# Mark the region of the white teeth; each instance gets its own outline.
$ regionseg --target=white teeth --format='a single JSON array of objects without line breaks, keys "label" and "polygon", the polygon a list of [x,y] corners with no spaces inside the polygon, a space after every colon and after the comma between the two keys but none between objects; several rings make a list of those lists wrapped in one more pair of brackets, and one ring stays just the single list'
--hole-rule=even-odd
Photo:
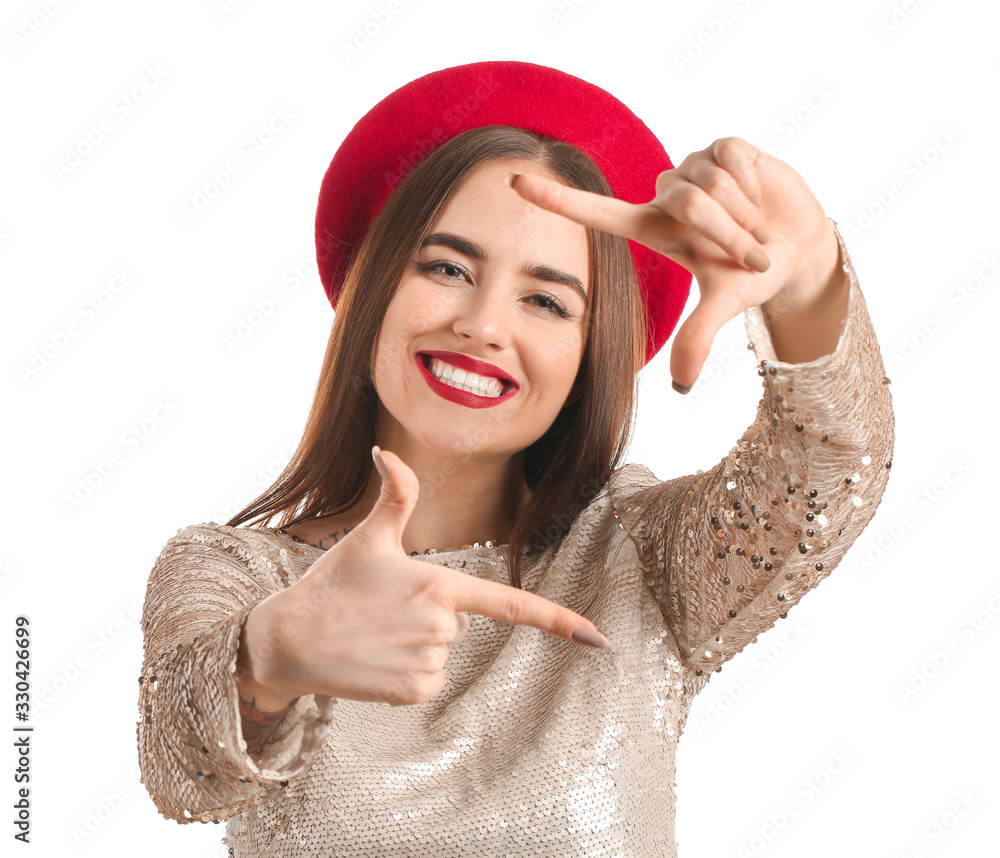
[{"label": "white teeth", "polygon": [[438,380],[455,388],[490,398],[497,398],[502,394],[503,386],[499,379],[480,375],[449,364],[436,358],[431,358],[429,370]]}]

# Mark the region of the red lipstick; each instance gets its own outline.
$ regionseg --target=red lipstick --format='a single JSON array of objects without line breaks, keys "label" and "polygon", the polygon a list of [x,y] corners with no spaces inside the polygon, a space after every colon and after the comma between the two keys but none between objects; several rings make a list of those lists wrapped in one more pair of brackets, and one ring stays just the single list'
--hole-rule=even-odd
[{"label": "red lipstick", "polygon": [[519,389],[519,385],[513,377],[498,367],[487,362],[475,359],[462,354],[441,350],[430,350],[417,353],[438,358],[457,367],[482,375],[491,376],[499,379],[504,382],[505,394],[509,385]]},{"label": "red lipstick", "polygon": [[[421,355],[432,355],[451,363],[444,355],[454,354],[447,352],[423,352],[416,355],[415,360],[418,370],[423,376],[432,390],[445,399],[473,408],[488,408],[499,404],[516,395],[519,386],[505,374],[494,376],[502,379],[504,389],[499,397],[490,397],[474,394],[446,384],[436,378],[425,365]],[[484,368],[492,366],[483,362],[465,358],[469,364],[477,364],[485,369],[480,370],[469,367],[470,371],[475,371],[485,375],[494,375]],[[467,369],[466,365],[460,368]]]}]

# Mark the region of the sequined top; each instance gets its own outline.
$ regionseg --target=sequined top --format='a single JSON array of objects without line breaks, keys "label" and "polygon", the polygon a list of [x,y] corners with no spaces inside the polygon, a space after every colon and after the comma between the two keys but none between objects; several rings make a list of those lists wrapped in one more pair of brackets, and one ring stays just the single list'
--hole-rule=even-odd
[{"label": "sequined top", "polygon": [[[228,820],[224,842],[233,856],[555,856],[675,857],[675,753],[694,696],[724,663],[776,623],[836,567],[875,512],[888,480],[895,424],[882,359],[854,270],[838,233],[850,288],[848,317],[835,352],[805,364],[777,362],[761,308],[745,310],[745,326],[763,373],[763,392],[755,419],[730,452],[711,470],[662,482],[644,465],[626,464],[582,512],[562,541],[528,563],[523,586],[588,618],[610,639],[610,649],[588,648],[538,630],[471,614],[468,634],[450,649],[445,690],[421,705],[400,705],[302,696],[278,725],[258,765],[245,753],[234,673],[242,621],[258,601],[298,580],[322,552],[271,528],[197,524],[178,531],[165,545],[150,574],[142,621],[145,643],[137,732],[142,780],[162,815],[180,822]],[[502,549],[471,548],[417,558],[507,584]]]}]

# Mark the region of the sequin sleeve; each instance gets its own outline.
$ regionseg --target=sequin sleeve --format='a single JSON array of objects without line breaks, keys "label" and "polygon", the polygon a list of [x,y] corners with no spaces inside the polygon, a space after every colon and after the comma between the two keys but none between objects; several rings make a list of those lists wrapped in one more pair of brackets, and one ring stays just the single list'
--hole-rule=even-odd
[{"label": "sequin sleeve", "polygon": [[763,377],[763,392],[754,421],[726,457],[710,470],[660,483],[646,467],[630,465],[636,477],[615,498],[619,518],[631,535],[649,575],[649,582],[696,687],[701,688],[709,675],[773,625],[834,570],[874,514],[887,483],[894,442],[894,419],[888,383],[873,327],[848,252],[837,229],[842,264],[850,283],[847,315],[835,351],[810,362],[792,363],[777,361],[765,316],[757,305],[745,311],[745,325]]},{"label": "sequin sleeve", "polygon": [[138,749],[142,781],[162,815],[183,822],[222,820],[244,809],[256,796],[303,772],[314,756],[330,721],[332,699],[316,695],[301,697],[277,726],[258,764],[248,756],[242,733],[235,669],[242,623],[255,604],[283,587],[273,563],[232,528],[211,524],[186,527],[168,541],[150,572],[143,612],[144,658],[139,697]]}]

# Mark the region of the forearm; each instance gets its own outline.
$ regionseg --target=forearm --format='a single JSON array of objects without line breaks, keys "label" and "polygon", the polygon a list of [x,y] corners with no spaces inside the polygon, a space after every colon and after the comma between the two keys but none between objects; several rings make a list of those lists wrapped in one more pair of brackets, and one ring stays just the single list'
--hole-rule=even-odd
[{"label": "forearm", "polygon": [[827,228],[812,257],[805,260],[801,271],[795,279],[762,306],[770,332],[776,358],[785,363],[806,363],[832,353],[835,349],[844,328],[850,285],[832,222],[827,219]]},{"label": "forearm", "polygon": [[773,625],[836,568],[847,551],[870,521],[883,496],[892,463],[894,432],[892,401],[876,335],[846,247],[837,242],[848,281],[847,310],[839,340],[830,354],[802,363],[790,363],[776,348],[760,304],[746,310],[747,333],[762,372],[764,389],[755,420],[734,448],[712,470],[658,484],[652,474],[630,501],[620,496],[616,508],[627,526],[652,537],[640,553],[647,568],[658,567],[652,589],[685,659],[701,681]]},{"label": "forearm", "polygon": [[246,745],[254,746],[257,727],[241,718],[240,696],[273,715],[306,692],[279,682],[273,696],[266,699],[272,662],[260,659],[261,673],[248,656],[270,654],[263,644],[276,642],[270,610],[260,611],[280,585],[261,552],[263,540],[245,540],[242,530],[201,523],[179,531],[162,549],[150,574],[143,611],[143,665],[138,704],[137,744],[142,781],[161,814],[182,823],[221,821],[243,811],[261,793],[301,774],[322,749],[327,726],[331,723],[335,699],[319,695],[300,701],[284,717],[279,732],[271,723],[260,756],[247,754]]}]

